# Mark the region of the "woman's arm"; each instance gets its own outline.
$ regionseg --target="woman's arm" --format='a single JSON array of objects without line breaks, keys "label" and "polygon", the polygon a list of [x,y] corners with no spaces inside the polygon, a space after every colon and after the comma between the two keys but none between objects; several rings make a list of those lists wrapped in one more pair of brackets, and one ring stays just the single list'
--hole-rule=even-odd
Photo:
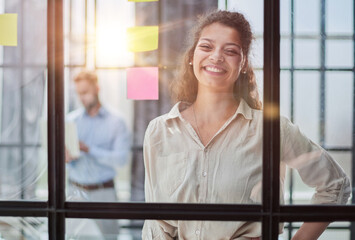
[{"label": "woman's arm", "polygon": [[316,240],[325,230],[330,223],[328,222],[306,222],[304,223],[303,223],[299,230],[296,233],[292,240]]},{"label": "woman's arm", "polygon": [[[351,192],[350,182],[349,178],[340,166],[326,151],[303,135],[297,126],[293,125],[289,120],[282,118],[281,132],[282,146],[282,150],[281,159],[289,166],[297,170],[304,183],[311,187],[315,188],[316,191],[312,199],[312,204],[346,204]],[[318,237],[322,234],[329,224],[329,222],[308,222],[303,224],[292,239],[297,240],[301,239],[308,240],[318,239]]]}]

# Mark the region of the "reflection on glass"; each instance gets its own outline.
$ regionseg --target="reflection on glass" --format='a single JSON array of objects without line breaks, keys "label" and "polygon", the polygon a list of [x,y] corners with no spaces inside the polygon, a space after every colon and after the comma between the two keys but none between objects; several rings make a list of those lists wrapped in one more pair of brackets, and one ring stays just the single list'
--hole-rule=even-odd
[{"label": "reflection on glass", "polygon": [[16,240],[30,240],[34,239],[39,240],[48,240],[48,224],[46,218],[41,218],[27,217],[23,218],[17,217],[0,217],[0,239],[3,240],[7,239]]},{"label": "reflection on glass", "polygon": [[[142,239],[142,220],[119,220],[97,219],[66,219],[66,235],[65,239],[70,240],[74,239],[77,240],[98,240],[96,239],[105,240],[138,240]],[[132,222],[138,222],[141,224],[132,226]]]},{"label": "reflection on glass", "polygon": [[0,119],[1,126],[0,131],[0,157],[1,161],[0,166],[1,179],[0,184],[0,199],[32,199],[43,200],[47,199],[47,185],[46,180],[47,158],[47,147],[43,145],[46,133],[42,131],[48,125],[42,120],[46,114],[46,72],[44,68],[31,68],[29,67],[15,70],[4,68],[0,81],[2,86],[0,106],[1,110]]}]

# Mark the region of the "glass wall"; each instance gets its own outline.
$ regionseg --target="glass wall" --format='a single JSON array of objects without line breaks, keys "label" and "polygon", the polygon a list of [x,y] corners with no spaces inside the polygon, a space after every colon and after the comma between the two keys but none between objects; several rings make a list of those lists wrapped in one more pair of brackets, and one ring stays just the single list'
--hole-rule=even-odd
[{"label": "glass wall", "polygon": [[26,240],[30,240],[34,239],[43,240],[48,239],[48,222],[46,218],[22,217],[0,217],[0,239],[5,240],[5,239],[22,240],[22,239]]},{"label": "glass wall", "polygon": [[[34,0],[28,1],[1,1],[0,2],[0,11],[3,21],[10,26],[7,33],[1,33],[14,37],[14,42],[4,43],[0,48],[0,166],[0,200],[47,200],[48,196],[47,185],[47,160],[46,137],[46,105],[47,97],[46,93],[47,71],[47,27],[46,23],[47,11],[47,6],[46,2]],[[8,14],[15,14],[15,20],[11,19]]]},{"label": "glass wall", "polygon": [[[270,36],[269,22],[275,27],[278,23],[277,18],[270,19],[263,11],[270,11],[270,3],[277,5],[276,1],[262,2],[217,0],[133,2],[124,0],[63,0],[63,6],[60,1],[48,0],[53,8],[49,9],[43,1],[0,0],[0,13],[17,13],[17,46],[0,46],[0,198],[3,202],[0,211],[2,218],[0,239],[51,239],[55,237],[71,239],[140,239],[144,219],[151,217],[179,220],[159,220],[173,236],[186,226],[191,228],[180,233],[190,236],[225,233],[228,238],[243,236],[268,238],[271,231],[282,239],[290,239],[302,223],[286,223],[276,231],[280,219],[295,217],[293,207],[299,207],[300,216],[310,209],[305,206],[289,206],[311,203],[315,192],[322,194],[332,174],[337,174],[337,180],[343,177],[341,167],[352,180],[353,141],[354,49],[353,33],[354,2],[347,0],[340,5],[333,0],[308,2],[301,0],[281,0],[280,53],[280,109],[277,102],[271,117],[260,112],[260,124],[265,123],[271,119],[278,121],[278,110],[294,124],[287,122],[287,130],[295,130],[294,123],[310,140],[308,146],[324,148],[329,154],[313,168],[308,164],[317,154],[287,162],[288,167],[281,163],[280,181],[281,205],[274,199],[263,199],[264,193],[275,190],[274,186],[262,185],[266,178],[279,175],[272,163],[267,176],[263,176],[263,160],[270,157],[263,153],[263,128],[259,124],[258,133],[245,133],[245,143],[257,145],[240,151],[228,129],[233,125],[226,124],[211,140],[202,142],[194,109],[190,124],[191,144],[187,140],[168,141],[174,148],[153,160],[161,164],[163,173],[150,187],[167,190],[167,194],[157,200],[144,198],[144,178],[143,137],[151,120],[170,111],[174,105],[169,90],[170,83],[176,78],[188,34],[198,15],[215,8],[242,12],[250,22],[255,37],[247,63],[253,68],[260,100],[271,85],[278,89],[276,82],[267,82],[269,61],[278,50],[274,49],[271,55],[264,46]],[[131,49],[133,40],[126,39],[129,34],[144,29],[136,27],[159,27],[154,41],[143,35],[155,47],[143,50]],[[331,239],[336,235],[351,240],[352,216],[346,215],[346,222],[334,222],[320,239]],[[54,10],[58,17],[63,9],[63,38],[57,33],[58,49],[47,48],[47,18],[56,22],[48,28],[62,31],[61,27],[47,11]],[[209,151],[218,141],[234,148],[245,154],[228,166],[218,161],[217,151],[226,149],[223,144],[214,151]],[[50,126],[55,126],[55,131],[47,133],[47,113],[53,111],[48,106],[55,106],[57,117],[64,109],[65,129],[61,129],[59,120]],[[323,213],[315,208],[315,217],[321,221],[344,219],[335,214],[338,206],[325,204]],[[93,87],[82,85],[79,74],[84,69],[96,72],[98,78]],[[63,56],[64,66],[54,76],[47,73],[47,60],[54,51],[57,55],[56,64],[61,68],[60,60]],[[282,127],[286,120],[281,116],[281,139],[273,142],[272,151],[280,144],[282,161],[284,144],[288,136]],[[146,95],[149,83],[128,81],[139,75],[156,87]],[[65,157],[61,158],[57,148],[65,131]],[[64,92],[57,89],[47,91],[51,83],[64,83]],[[350,191],[344,176],[342,184],[335,185],[345,191]],[[237,171],[248,165],[252,172]],[[95,107],[97,111],[93,121],[90,114]],[[64,53],[60,52],[60,41],[64,42]],[[189,191],[199,194],[185,194],[191,186],[197,187]],[[238,120],[243,116],[248,120],[245,113],[236,114]],[[236,183],[245,180],[246,184],[223,184],[227,182]],[[266,135],[268,145],[274,135]],[[244,161],[246,156],[255,156],[251,161]],[[299,163],[309,170],[305,172],[299,168]],[[59,183],[65,178],[65,190]],[[114,147],[118,146],[117,151],[105,151]],[[353,206],[347,206],[350,213],[354,211]],[[64,165],[65,176],[59,172]],[[159,135],[154,142],[161,144]],[[168,168],[172,170],[170,174],[163,172]],[[336,198],[336,203],[347,203]],[[53,98],[47,92],[56,93]],[[151,129],[148,135],[159,129]],[[207,163],[195,161],[201,158]],[[276,37],[272,43],[279,44]],[[47,149],[56,149],[55,154]],[[178,203],[200,203],[194,205]],[[197,184],[190,184],[194,178]]]},{"label": "glass wall", "polygon": [[[352,163],[353,153],[352,149],[353,115],[354,110],[353,99],[354,74],[353,67],[354,63],[353,54],[354,45],[352,41],[353,31],[353,21],[349,21],[354,15],[352,1],[343,1],[340,5],[333,1],[315,1],[311,3],[304,1],[281,1],[281,27],[280,62],[281,66],[280,81],[280,108],[281,114],[287,117],[296,124],[305,135],[328,151],[330,155],[345,171],[348,176],[352,178]],[[313,195],[313,189],[303,184],[302,179],[297,171],[289,168],[285,195],[287,204],[308,204]]]}]

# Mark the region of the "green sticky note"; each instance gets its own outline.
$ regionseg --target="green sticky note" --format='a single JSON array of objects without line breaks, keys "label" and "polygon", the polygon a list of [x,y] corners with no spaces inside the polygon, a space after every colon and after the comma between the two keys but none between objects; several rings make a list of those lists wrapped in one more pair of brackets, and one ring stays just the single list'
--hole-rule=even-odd
[{"label": "green sticky note", "polygon": [[0,14],[0,45],[9,46],[17,46],[17,14]]},{"label": "green sticky note", "polygon": [[137,27],[127,28],[128,44],[128,50],[132,52],[141,52],[154,50],[158,48],[158,39],[159,27],[157,26],[141,26]]},{"label": "green sticky note", "polygon": [[159,0],[127,0],[130,2],[152,2],[157,1]]}]

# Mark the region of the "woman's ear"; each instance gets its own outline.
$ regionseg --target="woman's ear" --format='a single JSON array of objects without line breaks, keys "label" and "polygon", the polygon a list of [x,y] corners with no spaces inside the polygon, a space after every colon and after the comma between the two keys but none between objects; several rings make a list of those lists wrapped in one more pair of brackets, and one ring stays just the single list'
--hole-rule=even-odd
[{"label": "woman's ear", "polygon": [[193,63],[193,59],[192,56],[189,60],[189,65],[191,65],[192,67]]}]

